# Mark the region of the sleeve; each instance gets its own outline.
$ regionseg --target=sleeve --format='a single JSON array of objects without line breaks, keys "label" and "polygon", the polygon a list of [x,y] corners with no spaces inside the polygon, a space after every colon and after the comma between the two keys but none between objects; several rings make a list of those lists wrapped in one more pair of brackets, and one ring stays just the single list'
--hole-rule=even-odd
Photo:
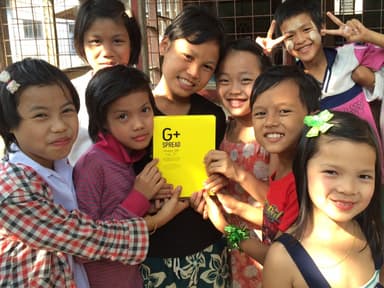
[{"label": "sleeve", "polygon": [[293,178],[293,182],[291,181],[287,187],[286,195],[285,200],[285,207],[284,214],[282,217],[282,221],[280,222],[279,229],[280,231],[285,232],[295,221],[298,215],[299,208],[296,189],[295,184]]},{"label": "sleeve", "polygon": [[97,153],[87,153],[75,165],[73,177],[79,208],[79,209],[92,217],[92,219],[126,219],[136,215],[141,216],[149,209],[149,201],[144,196],[140,197],[141,193],[137,192],[136,190],[132,190],[128,195],[120,204],[115,207],[109,215],[102,215],[103,199],[106,189],[104,168],[106,167],[104,162],[100,160]]},{"label": "sleeve", "polygon": [[359,45],[355,44],[354,49],[355,55],[360,65],[370,68],[375,71],[378,71],[384,64],[384,48],[371,44]]},{"label": "sleeve", "polygon": [[379,70],[374,72],[375,78],[375,86],[373,91],[364,87],[362,87],[367,100],[369,102],[376,100],[383,100],[384,96],[383,97],[384,91],[384,67],[383,67]]},{"label": "sleeve", "polygon": [[[4,194],[0,198],[0,225],[12,239],[25,244],[33,249],[41,249],[51,251],[56,251],[91,260],[106,259],[132,265],[140,263],[145,259],[148,250],[149,238],[145,220],[141,218],[134,218],[123,221],[94,221],[89,217],[76,209],[70,212],[60,205],[56,205],[49,197],[50,190],[40,177],[23,177],[27,180],[20,181],[21,177],[9,177],[9,173],[1,176],[0,185],[4,191],[8,191],[8,195]],[[17,171],[20,175],[25,172]]]}]

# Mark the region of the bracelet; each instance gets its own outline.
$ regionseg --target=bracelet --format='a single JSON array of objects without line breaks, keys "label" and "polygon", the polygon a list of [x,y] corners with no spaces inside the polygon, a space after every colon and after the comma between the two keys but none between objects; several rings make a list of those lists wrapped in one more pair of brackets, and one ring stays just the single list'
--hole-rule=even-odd
[{"label": "bracelet", "polygon": [[244,227],[242,228],[238,227],[234,225],[227,225],[229,226],[225,226],[224,230],[226,233],[227,238],[230,249],[237,249],[241,250],[239,245],[241,241],[246,240],[250,238],[250,233],[248,229]]}]

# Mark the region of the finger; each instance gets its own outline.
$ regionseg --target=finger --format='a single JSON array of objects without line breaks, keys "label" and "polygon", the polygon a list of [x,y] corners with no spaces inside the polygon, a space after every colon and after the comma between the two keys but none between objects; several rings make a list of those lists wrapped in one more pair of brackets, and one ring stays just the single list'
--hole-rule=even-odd
[{"label": "finger", "polygon": [[320,31],[324,34],[338,36],[343,36],[343,33],[338,29],[323,29]]},{"label": "finger", "polygon": [[267,38],[272,39],[273,34],[275,30],[276,22],[277,21],[273,20],[272,21],[268,30],[267,34]]},{"label": "finger", "polygon": [[329,17],[331,21],[335,23],[336,25],[340,27],[344,25],[344,23],[337,17],[330,12],[329,11],[326,13],[328,17]]},{"label": "finger", "polygon": [[274,46],[281,43],[282,42],[290,35],[286,34],[284,35],[283,35],[273,40],[273,46]]}]

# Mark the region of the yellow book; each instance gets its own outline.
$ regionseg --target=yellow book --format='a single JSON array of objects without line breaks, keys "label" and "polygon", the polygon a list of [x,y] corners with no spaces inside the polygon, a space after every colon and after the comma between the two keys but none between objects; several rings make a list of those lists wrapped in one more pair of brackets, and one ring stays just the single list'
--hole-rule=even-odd
[{"label": "yellow book", "polygon": [[216,120],[214,115],[171,115],[167,116],[154,116],[154,122],[153,145],[153,157],[159,159],[158,167],[167,182],[176,186],[182,186],[181,198],[190,197],[192,193],[199,191],[203,188],[203,183],[207,178],[204,162],[204,157],[209,150],[215,149],[215,122]]}]

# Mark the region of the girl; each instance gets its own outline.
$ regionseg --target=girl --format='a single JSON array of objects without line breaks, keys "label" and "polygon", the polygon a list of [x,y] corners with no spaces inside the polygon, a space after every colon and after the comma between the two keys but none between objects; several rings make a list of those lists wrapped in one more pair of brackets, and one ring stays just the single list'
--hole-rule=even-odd
[{"label": "girl", "polygon": [[[223,27],[219,20],[201,7],[193,6],[186,6],[182,12],[178,15],[166,29],[164,37],[160,44],[160,51],[163,59],[161,80],[154,90],[155,101],[158,109],[154,114],[163,115],[210,114],[216,115],[216,148],[221,143],[225,130],[225,115],[222,109],[196,93],[204,88],[213,74],[220,58],[224,42],[224,32]],[[227,252],[220,232],[216,230],[210,222],[204,219],[190,207],[151,236],[150,243],[150,254],[142,267],[142,271],[145,287],[225,287],[228,279],[228,273]]]},{"label": "girl", "polygon": [[[89,117],[89,134],[94,143],[88,151],[78,160],[74,169],[74,181],[80,210],[91,216],[94,220],[119,219],[129,218],[133,215],[144,216],[150,207],[149,201],[159,190],[165,182],[156,166],[158,160],[152,160],[135,179],[133,163],[142,157],[152,137],[153,127],[153,113],[154,101],[148,78],[145,74],[134,68],[130,68],[122,65],[118,65],[98,71],[91,80],[86,91],[86,100]],[[143,283],[137,265],[128,266],[118,262],[99,261],[85,264],[90,284],[93,288],[111,286],[116,288],[123,287],[142,287]],[[169,218],[160,220],[154,225],[159,229]],[[188,203],[183,203],[185,209]]]},{"label": "girl", "polygon": [[[225,208],[231,207],[231,214],[226,215],[228,222],[232,224],[260,230],[261,224],[256,225],[236,215],[236,209],[244,209],[244,206],[258,206],[265,201],[265,195],[268,189],[267,183],[269,175],[268,171],[269,155],[263,147],[256,141],[252,124],[252,117],[250,105],[250,97],[253,84],[258,75],[271,65],[270,59],[262,53],[261,49],[253,41],[246,39],[238,39],[227,44],[223,58],[216,74],[217,92],[223,105],[230,115],[225,136],[219,150],[210,151],[205,158],[208,174],[219,173],[230,179],[227,188],[227,193],[240,201],[238,207],[228,196]],[[248,285],[255,287],[261,286],[262,267],[258,262],[237,250],[231,250],[231,257],[232,287],[244,287]]]},{"label": "girl", "polygon": [[11,65],[0,74],[0,132],[5,144],[6,154],[0,165],[0,252],[0,287],[88,287],[87,279],[82,266],[73,261],[73,256],[93,260],[107,259],[127,264],[137,264],[145,259],[148,247],[148,230],[153,230],[161,219],[170,219],[179,208],[178,192],[167,202],[157,215],[120,221],[95,221],[77,210],[77,203],[72,181],[72,170],[66,158],[76,138],[78,127],[77,112],[79,108],[79,100],[76,90],[62,71],[42,60],[26,59]]},{"label": "girl", "polygon": [[267,255],[264,268],[264,287],[382,287],[383,279],[379,280],[383,257],[383,230],[380,214],[380,150],[373,130],[368,123],[353,115],[345,112],[330,112],[326,110],[317,115],[306,117],[304,122],[308,126],[303,132],[294,166],[294,170],[300,204],[300,211],[297,221],[288,234],[283,234],[271,247]]},{"label": "girl", "polygon": [[91,70],[82,76],[73,80],[73,83],[79,93],[81,102],[79,114],[80,129],[78,138],[68,158],[73,165],[77,160],[92,144],[88,134],[88,116],[85,103],[85,89],[93,74],[102,68],[112,66],[119,64],[126,65],[134,65],[138,63],[141,46],[141,38],[140,29],[134,17],[127,16],[123,2],[116,0],[90,0],[82,2],[76,17],[74,33],[74,46],[79,56],[91,66]]}]

